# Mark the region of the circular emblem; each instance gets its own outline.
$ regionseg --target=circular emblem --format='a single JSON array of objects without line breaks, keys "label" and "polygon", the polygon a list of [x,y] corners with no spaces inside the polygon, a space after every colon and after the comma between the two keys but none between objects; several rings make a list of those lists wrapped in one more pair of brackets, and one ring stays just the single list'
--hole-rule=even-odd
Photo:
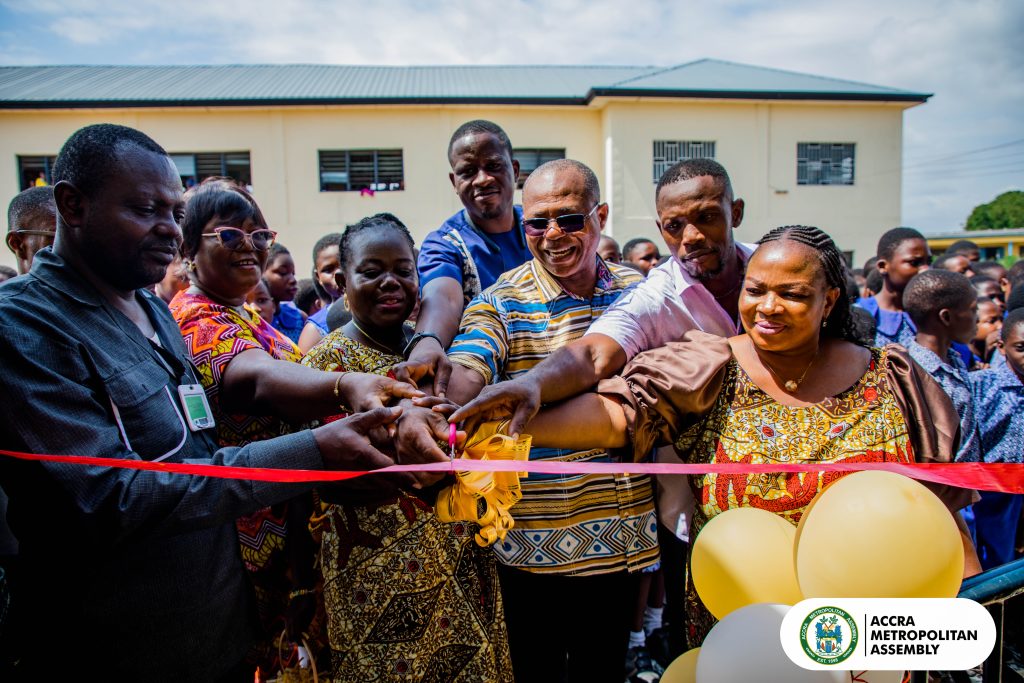
[{"label": "circular emblem", "polygon": [[858,630],[854,619],[845,611],[837,607],[825,606],[813,610],[802,623],[800,633],[803,649],[810,659],[820,664],[831,665],[843,662],[854,652],[858,641]]}]

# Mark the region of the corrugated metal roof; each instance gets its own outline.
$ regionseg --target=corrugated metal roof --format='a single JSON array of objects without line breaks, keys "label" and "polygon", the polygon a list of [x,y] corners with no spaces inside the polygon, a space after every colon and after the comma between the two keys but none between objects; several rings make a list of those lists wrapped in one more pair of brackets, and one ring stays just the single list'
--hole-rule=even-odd
[{"label": "corrugated metal roof", "polygon": [[263,104],[468,103],[549,103],[586,105],[595,96],[641,95],[679,97],[842,99],[923,102],[931,95],[823,77],[714,60],[702,60],[673,67],[631,66],[412,66],[408,67],[323,65],[95,66],[56,66],[0,67],[0,108],[19,108],[87,106],[221,106]]}]

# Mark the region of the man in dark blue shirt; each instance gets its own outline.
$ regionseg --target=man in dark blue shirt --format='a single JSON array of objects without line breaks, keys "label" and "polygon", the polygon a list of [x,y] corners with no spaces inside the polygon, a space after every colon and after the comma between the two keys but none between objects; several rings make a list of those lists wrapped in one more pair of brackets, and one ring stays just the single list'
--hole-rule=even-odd
[{"label": "man in dark blue shirt", "polygon": [[435,376],[434,393],[444,393],[451,369],[444,352],[458,331],[464,307],[479,293],[493,284],[502,273],[516,268],[532,258],[523,233],[521,208],[512,205],[519,169],[508,136],[496,123],[475,119],[460,126],[451,137],[447,150],[452,171],[449,178],[464,207],[425,239],[419,252],[418,267],[421,291],[421,305],[417,320],[416,333],[407,348],[407,362],[395,368],[398,379],[419,379],[428,373]]},{"label": "man in dark blue shirt", "polygon": [[[55,245],[38,253],[30,273],[0,286],[0,388],[6,404],[0,419],[0,448],[13,451],[293,469],[366,468],[392,464],[365,436],[370,429],[395,419],[397,411],[383,407],[322,427],[239,448],[218,449],[196,394],[187,395],[199,382],[168,307],[142,287],[160,281],[183,239],[178,224],[184,208],[180,178],[167,153],[142,132],[104,123],[79,130],[64,144],[54,167],[57,224]],[[13,587],[12,618],[4,634],[22,633],[25,641],[18,676],[26,680],[55,680],[94,675],[114,680],[211,681],[252,674],[241,666],[253,634],[253,607],[233,520],[308,490],[310,484],[277,484],[57,463],[28,462],[0,456],[0,484],[10,496],[8,520],[21,545],[23,576]]]}]

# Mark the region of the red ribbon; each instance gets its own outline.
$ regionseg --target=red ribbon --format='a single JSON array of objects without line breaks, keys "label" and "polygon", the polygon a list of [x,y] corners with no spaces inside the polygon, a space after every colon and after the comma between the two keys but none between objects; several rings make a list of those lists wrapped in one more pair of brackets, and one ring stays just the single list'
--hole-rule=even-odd
[{"label": "red ribbon", "polygon": [[118,468],[243,480],[290,483],[342,481],[373,473],[481,471],[500,472],[513,471],[552,474],[633,474],[666,475],[777,473],[808,472],[850,472],[873,470],[894,472],[918,480],[964,488],[1009,493],[1024,493],[1024,464],[990,463],[902,463],[890,462],[856,463],[830,462],[791,464],[706,463],[690,464],[664,463],[597,463],[593,462],[469,460],[465,459],[433,463],[392,466],[372,471],[333,471],[236,467],[207,464],[156,462],[88,456],[35,454],[0,450],[0,454],[23,460]]}]

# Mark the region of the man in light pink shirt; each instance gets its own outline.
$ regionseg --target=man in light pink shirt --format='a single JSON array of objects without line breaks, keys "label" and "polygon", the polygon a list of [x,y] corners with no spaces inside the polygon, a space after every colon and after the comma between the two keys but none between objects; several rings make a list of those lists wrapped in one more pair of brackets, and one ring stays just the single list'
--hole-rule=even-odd
[{"label": "man in light pink shirt", "polygon": [[664,173],[656,188],[657,225],[672,257],[666,263],[651,271],[648,278],[622,297],[591,325],[586,335],[559,350],[518,378],[486,387],[479,396],[452,415],[453,422],[479,416],[512,417],[508,433],[519,434],[543,404],[562,400],[591,389],[598,381],[616,374],[637,353],[681,339],[686,332],[696,329],[725,336],[738,334],[738,299],[746,262],[754,247],[734,242],[733,231],[743,219],[744,200],[734,198],[728,174],[720,164],[708,159],[690,159],[675,164]]}]

